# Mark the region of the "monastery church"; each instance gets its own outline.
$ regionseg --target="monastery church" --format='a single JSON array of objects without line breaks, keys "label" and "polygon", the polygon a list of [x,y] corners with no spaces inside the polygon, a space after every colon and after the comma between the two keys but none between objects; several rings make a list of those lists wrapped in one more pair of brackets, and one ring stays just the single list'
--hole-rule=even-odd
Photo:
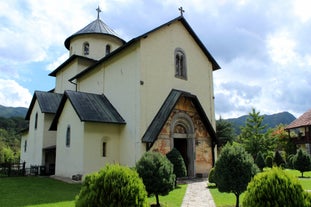
[{"label": "monastery church", "polygon": [[48,75],[55,78],[55,88],[50,91],[35,91],[26,116],[29,121],[29,128],[23,134],[21,144],[21,161],[26,161],[26,167],[35,166],[42,166],[42,170],[47,174],[70,178],[78,174],[84,175],[98,170],[110,162],[132,167],[146,151],[156,151],[165,155],[174,147],[179,150],[184,159],[189,177],[202,176],[207,176],[215,161],[217,140],[215,133],[215,121],[213,83],[213,71],[221,68],[195,33],[184,17],[182,11],[180,16],[141,35],[126,42],[99,18],[100,11],[98,7],[97,19],[67,38],[64,43],[69,52],[69,58]]}]

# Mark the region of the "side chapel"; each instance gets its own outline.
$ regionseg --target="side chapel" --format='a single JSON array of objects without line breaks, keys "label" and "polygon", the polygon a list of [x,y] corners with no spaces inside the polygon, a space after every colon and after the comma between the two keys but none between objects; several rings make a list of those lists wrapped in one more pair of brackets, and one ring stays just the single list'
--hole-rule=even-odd
[{"label": "side chapel", "polygon": [[197,36],[182,14],[178,17],[126,42],[100,19],[98,7],[98,16],[95,20],[65,40],[64,45],[69,51],[69,58],[48,75],[55,77],[55,88],[50,91],[35,91],[26,116],[29,121],[29,129],[24,132],[21,143],[21,160],[26,162],[27,167],[33,165],[44,166],[45,173],[71,178],[73,175],[80,174],[84,175],[98,170],[108,163],[117,163],[128,166],[133,166],[146,151],[156,151],[165,155],[174,147],[179,150],[184,159],[189,177],[200,176],[206,176],[214,164],[216,153],[216,145],[213,82],[213,71],[221,68]]}]

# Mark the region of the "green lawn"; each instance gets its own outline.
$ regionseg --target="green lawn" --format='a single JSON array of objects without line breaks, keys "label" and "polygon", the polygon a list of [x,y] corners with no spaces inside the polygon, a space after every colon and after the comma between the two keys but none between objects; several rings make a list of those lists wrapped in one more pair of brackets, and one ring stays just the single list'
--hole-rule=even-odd
[{"label": "green lawn", "polygon": [[38,207],[56,206],[59,207],[69,207],[74,206],[74,200],[75,196],[80,190],[81,184],[68,184],[63,182],[48,178],[42,177],[17,177],[15,178],[0,178],[0,206],[11,207],[31,207],[29,206]]},{"label": "green lawn", "polygon": [[[209,188],[217,207],[234,207],[235,205],[236,199],[233,193],[220,193],[217,188],[216,188],[212,185],[210,185]],[[300,178],[301,174],[299,171],[295,170],[293,170],[285,169],[286,172],[291,175],[297,178],[300,182],[302,186],[305,190],[311,190],[311,171],[309,172],[305,172],[304,175],[305,178]],[[240,195],[240,203],[242,203],[244,198],[244,193]]]},{"label": "green lawn", "polygon": [[[44,177],[18,177],[14,178],[0,178],[0,207],[74,207],[74,201],[75,197],[80,190],[82,184],[70,184],[55,180],[50,178]],[[161,204],[166,207],[180,207],[186,190],[186,185],[181,185],[167,196],[160,196],[159,200]],[[155,203],[155,196],[148,199],[149,204]]]}]

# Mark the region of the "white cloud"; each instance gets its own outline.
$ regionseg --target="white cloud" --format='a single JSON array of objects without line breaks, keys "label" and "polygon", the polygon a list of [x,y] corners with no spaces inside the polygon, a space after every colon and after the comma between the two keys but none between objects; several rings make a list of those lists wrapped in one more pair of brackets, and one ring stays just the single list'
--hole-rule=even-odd
[{"label": "white cloud", "polygon": [[0,105],[16,107],[28,107],[30,103],[32,95],[29,91],[29,90],[23,87],[13,80],[10,80],[0,79]]},{"label": "white cloud", "polygon": [[46,69],[49,71],[53,71],[54,70],[58,67],[67,59],[68,59],[69,55],[70,54],[66,53],[64,54],[59,57],[53,62],[48,65]]}]

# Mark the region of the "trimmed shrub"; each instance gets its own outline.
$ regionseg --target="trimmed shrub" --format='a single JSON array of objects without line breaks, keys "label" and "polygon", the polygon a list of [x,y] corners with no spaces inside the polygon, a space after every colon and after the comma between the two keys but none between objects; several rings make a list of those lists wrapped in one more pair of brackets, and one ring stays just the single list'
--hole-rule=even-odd
[{"label": "trimmed shrub", "polygon": [[265,161],[263,156],[261,152],[258,152],[257,157],[256,155],[255,163],[261,171],[262,171],[265,166]]},{"label": "trimmed shrub", "polygon": [[209,171],[208,179],[209,183],[215,183],[216,185],[215,176],[215,168],[211,168],[210,173]]},{"label": "trimmed shrub", "polygon": [[266,166],[272,168],[273,164],[273,160],[272,156],[268,155],[265,160]]},{"label": "trimmed shrub", "polygon": [[168,159],[173,165],[173,169],[174,173],[176,176],[176,178],[185,177],[187,175],[187,171],[186,168],[185,163],[182,156],[179,151],[175,148],[173,148],[170,152],[166,154],[166,156]]},{"label": "trimmed shrub", "polygon": [[159,199],[159,195],[166,195],[174,189],[175,181],[175,176],[173,172],[173,165],[166,157],[161,154],[157,152],[146,152],[136,164],[136,168],[138,173],[142,179],[147,191],[149,196],[155,195],[156,197],[157,206],[160,206]]},{"label": "trimmed shrub", "polygon": [[278,168],[272,168],[271,170],[267,171],[257,174],[249,184],[246,191],[243,203],[243,207],[263,207],[261,206],[270,207],[281,206],[286,207],[290,207],[294,206],[297,207],[301,207],[310,206],[310,198],[307,192],[304,191],[298,180],[285,173],[284,171]]},{"label": "trimmed shrub", "polygon": [[293,163],[294,169],[299,170],[301,173],[301,177],[303,177],[303,173],[311,170],[311,158],[309,154],[308,153],[301,149],[300,148],[296,154],[293,159]]},{"label": "trimmed shrub", "polygon": [[118,165],[108,165],[101,169],[100,171],[86,176],[81,189],[79,193],[76,197],[76,207],[111,207],[132,206],[143,207],[147,206],[147,193],[144,185],[142,181],[137,172],[129,168]]}]

